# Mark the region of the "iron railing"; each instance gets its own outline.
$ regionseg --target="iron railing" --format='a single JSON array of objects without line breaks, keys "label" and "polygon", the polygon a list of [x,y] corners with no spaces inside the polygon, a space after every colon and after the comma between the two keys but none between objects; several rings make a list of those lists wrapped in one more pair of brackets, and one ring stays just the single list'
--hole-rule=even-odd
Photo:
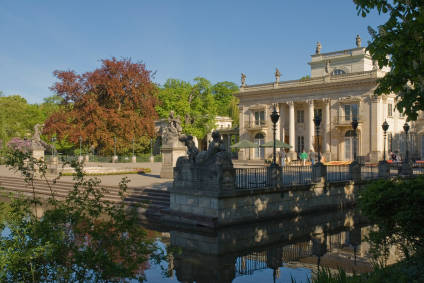
[{"label": "iron railing", "polygon": [[377,179],[378,177],[378,168],[377,164],[366,164],[361,166],[361,179],[368,180],[373,179]]},{"label": "iron railing", "polygon": [[312,166],[283,166],[281,170],[281,174],[282,184],[285,185],[297,185],[308,184],[312,183]]},{"label": "iron railing", "polygon": [[413,163],[412,170],[413,168],[413,175],[423,175],[424,173],[424,163]]},{"label": "iron railing", "polygon": [[349,165],[330,165],[328,166],[327,167],[327,173],[326,180],[330,182],[345,181],[351,180],[352,178],[351,173],[349,167]]},{"label": "iron railing", "polygon": [[258,168],[236,168],[236,188],[241,189],[254,189],[261,188],[270,187],[271,183],[270,181],[269,170],[267,170],[267,167],[262,167]]}]

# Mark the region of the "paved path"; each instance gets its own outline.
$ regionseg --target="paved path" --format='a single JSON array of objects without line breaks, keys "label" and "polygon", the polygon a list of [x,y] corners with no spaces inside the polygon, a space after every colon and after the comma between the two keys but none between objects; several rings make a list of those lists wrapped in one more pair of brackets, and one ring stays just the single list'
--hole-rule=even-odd
[{"label": "paved path", "polygon": [[[97,178],[101,179],[101,184],[107,186],[117,186],[123,177],[129,178],[130,182],[128,185],[129,188],[146,188],[166,190],[172,183],[172,179],[164,179],[160,178],[161,163],[152,163],[147,162],[143,163],[114,163],[116,164],[108,163],[88,163],[88,166],[99,167],[97,166],[106,167],[133,168],[150,168],[152,173],[142,174],[111,175],[107,176],[97,176]],[[19,173],[15,173],[7,168],[3,164],[0,167],[0,176],[5,177],[9,176],[12,177],[21,177]],[[60,180],[67,182],[72,182],[72,176],[62,176]]]}]

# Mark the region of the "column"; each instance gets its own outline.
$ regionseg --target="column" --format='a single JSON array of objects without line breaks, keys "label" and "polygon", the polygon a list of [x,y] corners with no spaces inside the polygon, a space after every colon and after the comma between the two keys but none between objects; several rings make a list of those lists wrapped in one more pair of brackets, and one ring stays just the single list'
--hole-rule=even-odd
[{"label": "column", "polygon": [[289,143],[291,147],[289,151],[291,152],[295,152],[295,120],[294,107],[294,103],[295,102],[292,101],[288,102],[289,108]]},{"label": "column", "polygon": [[383,122],[382,101],[380,97],[374,95],[370,97],[371,103],[371,120],[370,125],[371,147],[371,151],[370,162],[376,162],[381,160],[383,144],[383,135],[382,131],[381,126]]},{"label": "column", "polygon": [[325,156],[327,160],[329,160],[330,154],[330,104],[330,99],[324,99],[324,112],[323,127],[321,127],[322,131],[321,136],[322,134],[323,140],[323,151]]},{"label": "column", "polygon": [[313,100],[307,100],[308,105],[308,109],[306,127],[306,149],[308,152],[313,151],[314,151],[313,146],[314,126],[313,117],[314,119],[314,107]]},{"label": "column", "polygon": [[280,141],[284,142],[284,138],[285,134],[284,127],[285,122],[284,118],[285,118],[284,108],[284,104],[279,104],[279,112],[280,116],[279,123],[279,136],[277,136]]}]

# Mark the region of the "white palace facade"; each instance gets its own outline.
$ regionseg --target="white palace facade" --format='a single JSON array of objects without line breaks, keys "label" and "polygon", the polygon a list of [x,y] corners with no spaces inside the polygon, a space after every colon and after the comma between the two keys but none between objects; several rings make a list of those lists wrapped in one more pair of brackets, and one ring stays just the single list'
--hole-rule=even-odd
[{"label": "white palace facade", "polygon": [[[374,91],[377,85],[376,80],[385,75],[388,69],[379,69],[365,48],[361,47],[359,35],[356,40],[356,48],[336,52],[320,53],[321,46],[318,42],[316,53],[312,55],[309,64],[311,68],[311,76],[303,79],[280,82],[280,72],[276,70],[274,82],[254,85],[246,85],[246,76],[242,73],[242,84],[239,92],[234,95],[239,98],[240,130],[239,128],[240,140],[245,139],[260,144],[273,140],[273,135],[270,115],[275,104],[280,116],[276,132],[277,138],[291,145],[288,155],[293,161],[303,149],[308,153],[317,151],[318,145],[326,161],[343,160],[352,160],[354,148],[357,140],[357,156],[365,161],[375,162],[383,158],[384,137],[381,125],[386,121],[390,125],[387,132],[386,153],[395,152],[400,156],[404,156],[405,146],[405,135],[403,129],[406,118],[396,110],[395,94],[375,96]],[[420,123],[411,123],[410,154],[419,159],[424,145],[423,133],[416,128]],[[264,149],[242,149],[239,154],[239,160],[271,158],[272,148]],[[314,115],[320,115],[322,119],[317,138],[313,120]],[[358,120],[357,139],[354,138],[351,124],[354,119]]]}]

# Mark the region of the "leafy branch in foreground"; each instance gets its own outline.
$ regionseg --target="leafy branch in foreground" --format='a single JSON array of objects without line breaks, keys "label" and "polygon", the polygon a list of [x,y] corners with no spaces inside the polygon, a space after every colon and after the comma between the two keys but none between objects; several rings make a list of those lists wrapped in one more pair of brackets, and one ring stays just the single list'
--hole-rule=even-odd
[{"label": "leafy branch in foreground", "polygon": [[[123,179],[120,183],[119,195],[122,201],[115,203],[104,199],[107,192],[104,188],[99,188],[100,180],[95,178],[86,179],[79,162],[69,164],[76,170],[73,189],[63,198],[55,197],[51,183],[46,176],[47,166],[43,161],[36,160],[28,153],[14,150],[7,154],[6,162],[9,167],[22,173],[26,181],[33,189],[33,194],[30,198],[19,195],[11,195],[9,201],[1,203],[2,221],[0,225],[0,282],[78,281],[82,282],[93,281],[100,282],[119,281],[133,279],[143,280],[144,272],[149,254],[155,252],[156,247],[152,241],[147,240],[145,231],[138,225],[136,211],[125,206],[123,201],[127,187],[128,179]],[[46,199],[36,197],[35,184],[41,180],[48,181],[51,195]],[[44,211],[42,215],[37,215],[37,210]]]}]

